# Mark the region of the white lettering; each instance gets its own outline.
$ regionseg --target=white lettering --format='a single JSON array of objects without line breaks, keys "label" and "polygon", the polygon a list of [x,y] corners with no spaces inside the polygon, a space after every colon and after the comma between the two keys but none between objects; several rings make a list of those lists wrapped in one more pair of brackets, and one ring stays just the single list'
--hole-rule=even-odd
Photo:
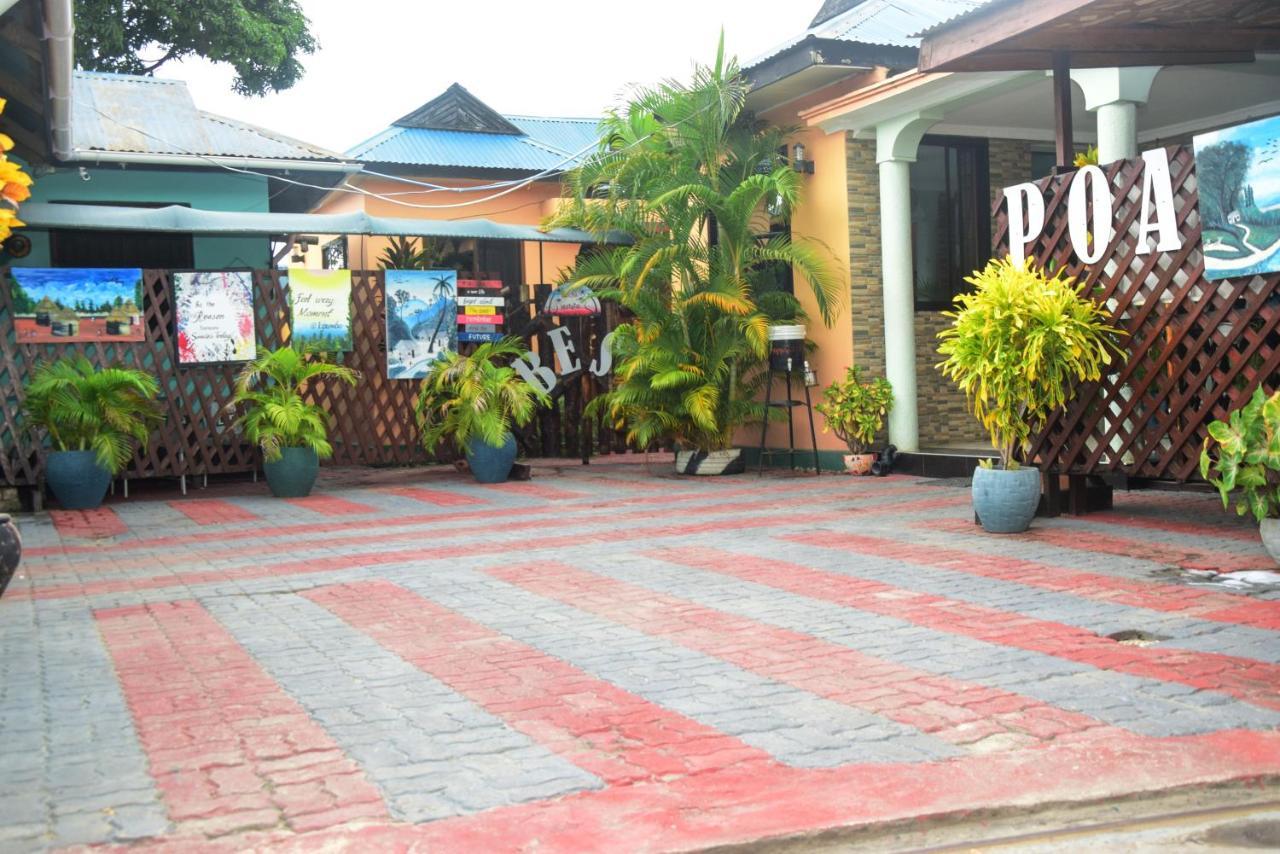
[{"label": "white lettering", "polygon": [[1108,178],[1099,166],[1088,165],[1079,169],[1073,177],[1068,199],[1068,219],[1070,240],[1076,255],[1086,264],[1093,264],[1101,260],[1112,239],[1113,229],[1111,222],[1113,200]]},{"label": "white lettering", "polygon": [[[1150,253],[1149,237],[1153,231],[1159,233],[1155,249],[1159,252],[1173,252],[1182,248],[1182,241],[1177,229],[1168,156],[1164,147],[1142,153],[1145,164],[1143,183],[1141,215],[1137,237],[1138,243],[1136,249],[1137,254],[1144,255]],[[1152,201],[1154,195],[1155,223],[1152,222]]]},{"label": "white lettering", "polygon": [[608,374],[612,367],[611,343],[615,333],[611,332],[603,338],[600,345],[600,352],[598,360],[593,359],[589,370],[594,376],[602,377]]},{"label": "white lettering", "polygon": [[[1008,219],[1009,254],[1015,263],[1022,264],[1025,258],[1027,245],[1042,232],[1045,217],[1044,200],[1038,187],[1031,183],[1023,183],[1004,189]],[[1024,204],[1026,216],[1024,221]]]},{"label": "white lettering", "polygon": [[[535,353],[529,352],[527,357],[515,360],[511,365],[523,379],[532,386],[540,389],[546,394],[550,394],[556,385],[557,379],[555,374],[550,367],[542,365],[540,357]],[[526,358],[531,362],[526,362]]]},{"label": "white lettering", "polygon": [[558,372],[561,376],[578,371],[582,368],[581,361],[576,357],[570,331],[567,326],[557,326],[548,332],[547,336],[553,347],[558,365]]}]

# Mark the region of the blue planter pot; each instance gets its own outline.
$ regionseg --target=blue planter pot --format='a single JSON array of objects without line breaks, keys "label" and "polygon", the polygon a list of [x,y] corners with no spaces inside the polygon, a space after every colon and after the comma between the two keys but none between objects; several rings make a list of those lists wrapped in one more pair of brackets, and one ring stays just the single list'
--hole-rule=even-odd
[{"label": "blue planter pot", "polygon": [[481,483],[500,483],[506,481],[517,456],[517,446],[514,437],[509,432],[503,445],[495,447],[476,439],[467,444],[465,454],[472,473],[476,480]]},{"label": "blue planter pot", "polygon": [[972,485],[973,506],[985,531],[992,533],[1019,533],[1027,530],[1036,513],[1041,492],[1040,470],[1031,466],[1008,471],[1001,469],[978,467],[974,473]]},{"label": "blue planter pot", "polygon": [[112,477],[110,471],[100,465],[93,451],[55,451],[48,454],[45,470],[46,482],[50,490],[63,509],[93,509],[100,506],[107,492]]},{"label": "blue planter pot", "polygon": [[16,525],[8,514],[0,513],[0,597],[4,592],[17,569],[21,560],[22,546],[21,536]]},{"label": "blue planter pot", "polygon": [[305,447],[291,447],[282,449],[281,457],[277,460],[264,462],[264,471],[269,488],[274,496],[284,498],[296,498],[305,497],[310,494],[318,475],[319,461],[317,454],[312,449]]}]

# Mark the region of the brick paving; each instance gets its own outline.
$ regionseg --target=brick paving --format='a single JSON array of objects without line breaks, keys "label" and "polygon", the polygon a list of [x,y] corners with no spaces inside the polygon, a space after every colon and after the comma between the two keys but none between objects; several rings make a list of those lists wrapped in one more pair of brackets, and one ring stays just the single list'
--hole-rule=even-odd
[{"label": "brick paving", "polygon": [[[118,499],[99,512],[55,512],[21,520],[28,556],[0,607],[0,852],[122,845],[139,850],[208,851],[432,848],[453,851],[681,850],[913,818],[1094,799],[1213,783],[1280,780],[1280,589],[1191,586],[1195,570],[1236,571],[1270,568],[1252,525],[1226,515],[1209,495],[1118,493],[1114,512],[1037,522],[1027,535],[992,537],[974,527],[965,489],[915,478],[792,477],[685,479],[625,460],[541,467],[533,481],[483,487],[450,471],[326,471],[312,499],[274,501],[260,484],[217,487],[182,500]],[[1151,646],[1121,645],[1106,635],[1134,628],[1156,636]]]}]

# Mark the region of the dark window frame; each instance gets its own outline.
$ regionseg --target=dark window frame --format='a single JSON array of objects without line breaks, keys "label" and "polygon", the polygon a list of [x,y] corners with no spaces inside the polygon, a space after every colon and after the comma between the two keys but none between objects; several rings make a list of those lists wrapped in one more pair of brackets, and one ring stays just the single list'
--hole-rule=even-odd
[{"label": "dark window frame", "polygon": [[[48,230],[50,266],[71,268],[114,267],[151,269],[189,269],[195,266],[195,243],[193,234],[184,232],[152,232],[133,230],[53,228]],[[166,264],[134,263],[112,263],[96,262],[80,247],[75,247],[76,240],[88,244],[100,241],[115,241],[126,245],[149,239],[168,245],[170,263]],[[178,204],[189,207],[186,203],[83,200],[52,200],[51,204],[68,204],[119,207],[158,208]]]},{"label": "dark window frame", "polygon": [[[973,210],[961,213],[961,219],[971,215],[976,223],[975,248],[975,268],[983,266],[992,257],[991,228],[990,146],[988,138],[947,135],[925,135],[919,146],[963,149],[974,154]],[[951,294],[949,301],[921,300],[918,295],[913,234],[912,289],[915,312],[935,312],[954,309],[956,297],[972,289],[964,280],[973,270],[952,269],[948,278]],[[947,192],[949,201],[953,192],[963,197],[965,188],[958,187],[953,191],[949,177],[950,167],[949,158],[944,158],[948,169]],[[943,225],[947,233],[946,245],[950,247],[955,239],[949,218]]]}]

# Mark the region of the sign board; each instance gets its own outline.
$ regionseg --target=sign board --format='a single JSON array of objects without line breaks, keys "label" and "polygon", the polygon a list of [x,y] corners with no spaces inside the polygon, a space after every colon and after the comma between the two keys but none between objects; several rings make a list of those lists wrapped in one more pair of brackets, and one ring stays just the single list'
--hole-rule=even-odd
[{"label": "sign board", "polygon": [[[576,352],[569,327],[557,326],[547,332],[554,354],[554,366],[544,364],[539,354],[531,352],[525,357],[514,362],[512,366],[524,380],[549,395],[557,384],[559,377],[582,370],[583,365]],[[614,333],[610,332],[601,341],[599,358],[593,359],[588,369],[591,374],[602,378],[612,370],[611,344]]]},{"label": "sign board", "polygon": [[499,280],[487,279],[459,279],[458,284],[458,296],[457,333],[459,342],[480,342],[500,340],[503,336],[505,299],[501,293],[504,284]]},{"label": "sign board", "polygon": [[544,312],[556,316],[588,316],[600,314],[601,309],[599,301],[589,288],[582,286],[562,286],[552,290],[544,306]]}]

